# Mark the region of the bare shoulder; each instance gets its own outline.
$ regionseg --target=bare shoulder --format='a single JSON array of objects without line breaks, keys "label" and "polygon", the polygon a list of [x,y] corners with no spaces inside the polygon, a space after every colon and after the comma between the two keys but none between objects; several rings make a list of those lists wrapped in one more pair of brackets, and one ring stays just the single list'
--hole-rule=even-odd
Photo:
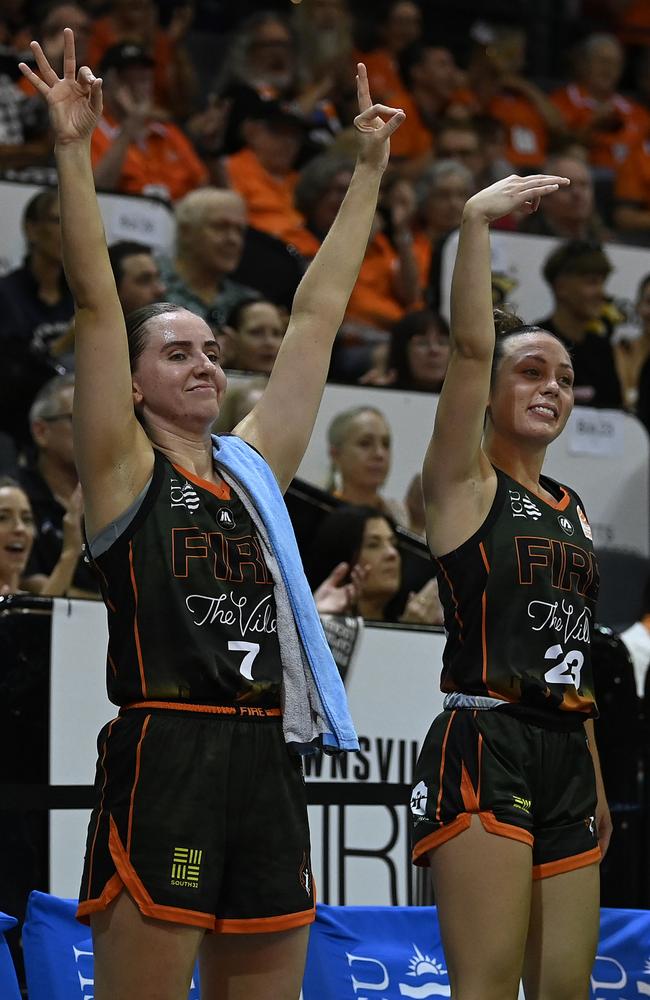
[{"label": "bare shoulder", "polygon": [[113,464],[101,473],[85,477],[81,472],[81,480],[84,499],[84,513],[87,535],[91,537],[96,535],[125,512],[142,491],[153,474],[154,460],[154,449],[143,430],[136,438],[135,446],[117,458]]},{"label": "bare shoulder", "polygon": [[479,474],[462,481],[453,482],[436,492],[435,499],[426,504],[426,523],[428,544],[434,556],[439,556],[455,550],[476,533],[485,521],[492,507],[496,494],[498,481],[496,472],[482,451],[479,466]]}]

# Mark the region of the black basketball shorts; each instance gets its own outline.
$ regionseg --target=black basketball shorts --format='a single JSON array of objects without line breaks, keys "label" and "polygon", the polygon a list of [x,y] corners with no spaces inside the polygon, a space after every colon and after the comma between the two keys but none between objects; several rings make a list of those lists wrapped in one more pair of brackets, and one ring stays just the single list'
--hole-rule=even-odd
[{"label": "black basketball shorts", "polygon": [[550,730],[495,710],[446,710],[435,719],[427,735],[417,763],[411,801],[413,861],[416,865],[428,865],[428,852],[469,827],[473,813],[479,816],[485,831],[524,842],[532,847],[532,878],[543,878],[600,862],[595,816],[596,806],[595,772],[583,725],[569,733]]},{"label": "black basketball shorts", "polygon": [[95,804],[89,826],[83,875],[77,916],[86,923],[91,913],[103,910],[125,887],[145,916],[228,933],[274,932],[309,924],[315,917],[315,895],[312,881],[306,799],[301,759],[286,749],[279,710],[240,708],[233,717],[216,713],[139,707],[125,710],[99,733]]}]

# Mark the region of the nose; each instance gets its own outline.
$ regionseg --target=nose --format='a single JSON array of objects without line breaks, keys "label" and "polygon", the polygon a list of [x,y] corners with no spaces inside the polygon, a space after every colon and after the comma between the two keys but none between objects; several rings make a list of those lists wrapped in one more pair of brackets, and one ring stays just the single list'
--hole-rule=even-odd
[{"label": "nose", "polygon": [[554,376],[548,379],[544,388],[544,393],[546,394],[559,395],[559,385],[556,377]]}]

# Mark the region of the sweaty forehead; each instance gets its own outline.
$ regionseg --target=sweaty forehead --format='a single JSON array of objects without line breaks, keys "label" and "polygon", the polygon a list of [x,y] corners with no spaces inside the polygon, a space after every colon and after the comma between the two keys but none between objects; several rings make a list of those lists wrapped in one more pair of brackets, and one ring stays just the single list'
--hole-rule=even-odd
[{"label": "sweaty forehead", "polygon": [[564,345],[555,337],[549,333],[541,330],[512,335],[504,341],[504,355],[512,359],[515,363],[520,360],[533,355],[542,357],[550,362],[571,364],[571,359]]}]

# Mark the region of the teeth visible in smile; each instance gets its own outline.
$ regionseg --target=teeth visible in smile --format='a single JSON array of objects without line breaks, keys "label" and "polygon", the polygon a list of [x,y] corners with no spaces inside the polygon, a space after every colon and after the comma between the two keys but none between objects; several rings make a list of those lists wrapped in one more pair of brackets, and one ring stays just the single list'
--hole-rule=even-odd
[{"label": "teeth visible in smile", "polygon": [[551,408],[540,405],[532,407],[533,410],[539,412],[550,415],[555,417],[555,412]]}]

